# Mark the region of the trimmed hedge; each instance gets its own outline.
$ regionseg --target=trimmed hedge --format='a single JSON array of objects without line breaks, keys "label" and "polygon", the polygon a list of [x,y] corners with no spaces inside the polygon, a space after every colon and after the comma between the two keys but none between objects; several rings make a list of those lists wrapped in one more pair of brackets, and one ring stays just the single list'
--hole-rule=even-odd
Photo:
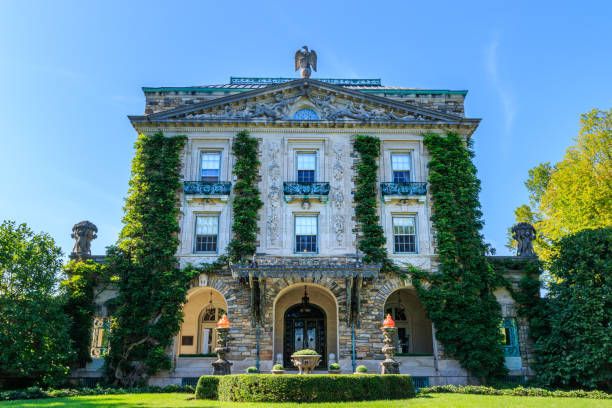
[{"label": "trimmed hedge", "polygon": [[129,394],[150,393],[193,393],[195,389],[191,386],[168,385],[164,387],[154,386],[149,386],[137,388],[105,388],[101,387],[91,388],[57,389],[42,389],[36,386],[21,390],[0,391],[0,401],[19,400],[51,398],[82,396],[103,395]]},{"label": "trimmed hedge", "polygon": [[550,390],[541,388],[527,387],[519,386],[515,388],[501,389],[483,386],[464,386],[444,385],[442,386],[436,386],[419,388],[419,394],[441,393],[453,393],[468,394],[491,395],[524,396],[553,397],[580,398],[605,399],[612,399],[612,395],[601,391],[567,390],[569,391],[557,390]]},{"label": "trimmed hedge", "polygon": [[218,389],[220,376],[205,375],[207,376],[201,376],[199,380],[195,391],[196,399],[203,399],[216,400],[218,397]]},{"label": "trimmed hedge", "polygon": [[[277,376],[262,374],[234,375],[223,376],[219,378],[218,397],[220,401],[273,402],[326,402],[395,399],[403,399],[415,397],[415,392],[410,375],[315,375],[289,375]],[[200,394],[196,393],[196,398],[203,398]]]}]

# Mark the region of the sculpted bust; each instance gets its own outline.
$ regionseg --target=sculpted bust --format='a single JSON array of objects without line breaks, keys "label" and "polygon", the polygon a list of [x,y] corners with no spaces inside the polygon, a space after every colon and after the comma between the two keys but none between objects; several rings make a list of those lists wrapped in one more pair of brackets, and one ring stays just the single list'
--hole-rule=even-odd
[{"label": "sculpted bust", "polygon": [[98,232],[97,227],[92,223],[88,221],[83,221],[78,223],[73,226],[72,231],[71,237],[75,239],[75,244],[72,253],[78,255],[91,255],[91,241],[97,237],[96,233]]}]

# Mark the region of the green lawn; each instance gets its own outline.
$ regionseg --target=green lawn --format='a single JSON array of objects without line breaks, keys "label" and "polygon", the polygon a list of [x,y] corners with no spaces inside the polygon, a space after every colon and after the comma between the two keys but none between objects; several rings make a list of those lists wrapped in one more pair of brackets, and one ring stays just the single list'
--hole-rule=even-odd
[{"label": "green lawn", "polygon": [[429,394],[408,400],[307,404],[285,403],[231,403],[203,400],[195,400],[191,394],[130,394],[126,395],[92,396],[65,398],[0,402],[0,407],[40,407],[44,408],[49,407],[57,408],[68,407],[74,408],[107,407],[123,407],[130,408],[153,407],[189,407],[212,408],[302,408],[307,407],[330,408],[351,408],[355,407],[370,408],[398,408],[402,407],[429,408],[437,407],[454,408],[500,407],[505,408],[591,407],[612,407],[612,400],[603,400],[568,398],[523,397],[501,396],[489,396],[458,394]]}]

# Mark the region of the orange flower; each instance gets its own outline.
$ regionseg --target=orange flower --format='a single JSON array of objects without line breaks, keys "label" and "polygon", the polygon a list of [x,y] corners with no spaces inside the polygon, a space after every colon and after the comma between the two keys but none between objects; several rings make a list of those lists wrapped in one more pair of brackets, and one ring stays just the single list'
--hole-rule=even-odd
[{"label": "orange flower", "polygon": [[388,314],[383,323],[383,327],[395,327],[395,323],[392,318],[390,314]]},{"label": "orange flower", "polygon": [[230,323],[228,319],[226,314],[225,313],[217,323],[218,327],[228,328],[230,327]]}]

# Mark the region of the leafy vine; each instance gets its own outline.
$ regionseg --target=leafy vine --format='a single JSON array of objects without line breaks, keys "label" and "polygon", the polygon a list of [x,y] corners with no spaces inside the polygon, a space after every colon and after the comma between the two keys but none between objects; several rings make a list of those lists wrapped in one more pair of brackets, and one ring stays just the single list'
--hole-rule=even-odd
[{"label": "leafy vine", "polygon": [[470,141],[466,141],[456,133],[449,132],[446,136],[431,134],[425,136],[424,143],[431,155],[429,166],[429,178],[433,209],[432,220],[436,233],[438,258],[440,263],[438,272],[432,273],[412,271],[413,283],[418,294],[436,328],[436,337],[443,344],[445,353],[457,359],[466,370],[483,381],[500,379],[507,374],[499,331],[501,308],[492,292],[499,283],[499,276],[487,262],[485,255],[487,249],[480,231],[483,225],[479,200],[480,182],[476,175],[476,169],[472,162],[473,154]]}]

